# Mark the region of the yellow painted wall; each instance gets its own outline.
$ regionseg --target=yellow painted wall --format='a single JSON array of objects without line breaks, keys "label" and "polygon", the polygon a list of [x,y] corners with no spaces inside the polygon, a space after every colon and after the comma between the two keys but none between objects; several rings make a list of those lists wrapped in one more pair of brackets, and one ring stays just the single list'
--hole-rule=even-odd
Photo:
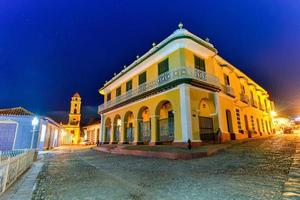
[{"label": "yellow painted wall", "polygon": [[174,126],[175,132],[174,134],[175,140],[180,140],[182,139],[181,130],[181,118],[179,89],[177,87],[176,89],[154,96],[144,99],[141,101],[135,102],[122,107],[115,110],[111,112],[107,113],[104,114],[106,121],[109,117],[112,121],[114,119],[116,115],[120,115],[123,123],[125,114],[129,111],[133,112],[133,116],[135,120],[137,117],[139,111],[142,107],[146,106],[148,107],[150,112],[149,114],[150,118],[152,116],[159,115],[159,112],[155,112],[157,111],[157,107],[161,102],[165,101],[169,101],[171,104],[174,111],[174,119],[175,121]]}]

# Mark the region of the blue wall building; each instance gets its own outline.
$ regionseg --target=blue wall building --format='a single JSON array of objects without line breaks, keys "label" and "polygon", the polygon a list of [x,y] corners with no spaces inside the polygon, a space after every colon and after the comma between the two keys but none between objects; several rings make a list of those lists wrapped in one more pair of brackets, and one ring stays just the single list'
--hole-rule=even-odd
[{"label": "blue wall building", "polygon": [[38,121],[39,120],[35,120],[37,124],[34,127],[32,123],[36,116],[29,111],[21,107],[16,107],[18,108],[0,109],[0,151],[5,151],[17,149],[27,149],[34,148],[34,149],[38,147],[38,140],[40,131],[40,127]]}]

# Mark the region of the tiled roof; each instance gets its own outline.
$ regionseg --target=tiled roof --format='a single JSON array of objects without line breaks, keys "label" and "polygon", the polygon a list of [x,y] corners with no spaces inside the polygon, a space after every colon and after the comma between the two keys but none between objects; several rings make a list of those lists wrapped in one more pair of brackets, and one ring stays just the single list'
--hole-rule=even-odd
[{"label": "tiled roof", "polygon": [[20,107],[15,107],[17,108],[10,108],[4,109],[0,109],[0,116],[3,115],[7,116],[6,115],[22,116],[29,116],[34,115],[33,113],[29,111],[24,108]]}]

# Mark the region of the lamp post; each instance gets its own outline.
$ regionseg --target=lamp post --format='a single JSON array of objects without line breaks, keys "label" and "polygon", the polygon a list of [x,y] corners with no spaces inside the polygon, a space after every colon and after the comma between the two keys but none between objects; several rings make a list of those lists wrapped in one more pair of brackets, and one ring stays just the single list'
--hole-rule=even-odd
[{"label": "lamp post", "polygon": [[32,121],[33,130],[32,131],[31,147],[32,150],[33,147],[34,135],[36,126],[38,125],[39,121],[37,117],[34,117]]}]

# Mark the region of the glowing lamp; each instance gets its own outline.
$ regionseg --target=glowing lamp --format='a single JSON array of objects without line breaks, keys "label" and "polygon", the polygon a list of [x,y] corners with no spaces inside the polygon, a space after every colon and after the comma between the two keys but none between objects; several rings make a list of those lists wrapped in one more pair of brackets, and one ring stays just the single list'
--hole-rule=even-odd
[{"label": "glowing lamp", "polygon": [[99,90],[99,92],[102,96],[103,95],[105,94],[104,91],[104,90]]},{"label": "glowing lamp", "polygon": [[295,121],[300,122],[300,116],[298,117],[297,118],[296,116]]},{"label": "glowing lamp", "polygon": [[34,127],[38,125],[39,121],[37,117],[34,117],[32,121],[32,126],[34,126]]},{"label": "glowing lamp", "polygon": [[270,113],[272,117],[276,117],[277,116],[277,112],[273,111],[270,111]]}]

